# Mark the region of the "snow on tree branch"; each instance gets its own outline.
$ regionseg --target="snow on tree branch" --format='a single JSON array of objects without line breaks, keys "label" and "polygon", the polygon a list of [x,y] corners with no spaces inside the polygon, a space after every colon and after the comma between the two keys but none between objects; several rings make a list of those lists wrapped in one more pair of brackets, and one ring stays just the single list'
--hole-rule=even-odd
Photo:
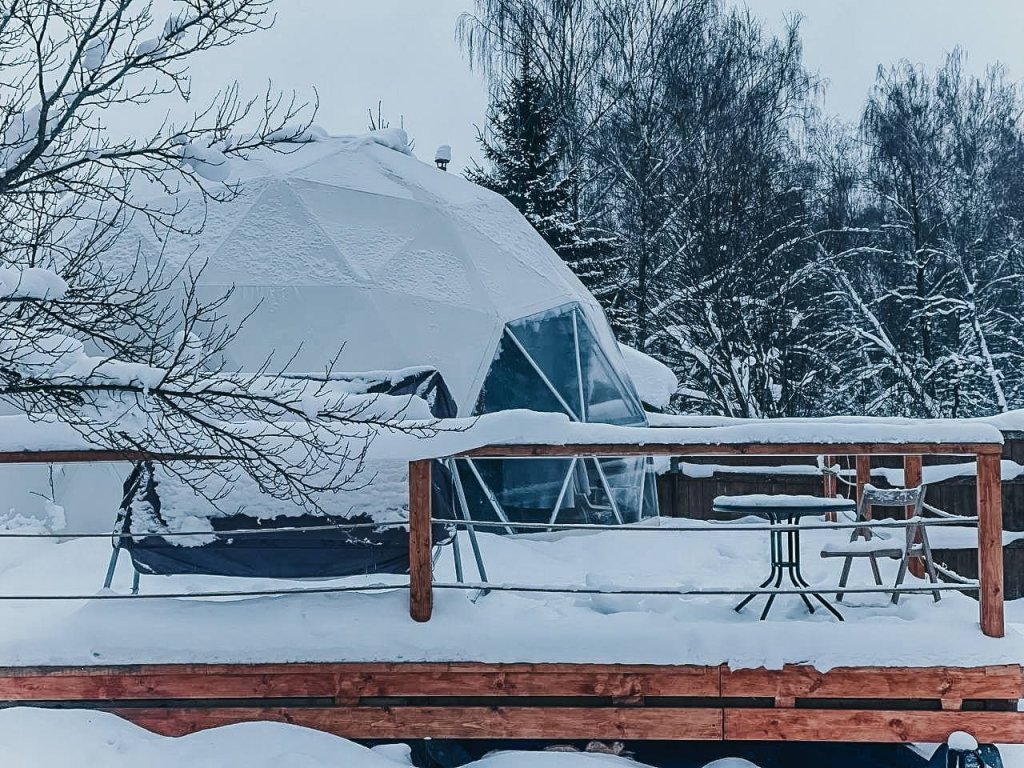
[{"label": "snow on tree branch", "polygon": [[[244,373],[227,368],[223,360],[239,328],[227,322],[222,309],[231,294],[199,297],[200,264],[169,270],[160,252],[139,252],[131,265],[104,258],[130,224],[144,223],[163,241],[183,231],[180,207],[151,207],[137,190],[156,187],[174,201],[186,189],[196,190],[205,206],[234,198],[230,163],[256,149],[289,152],[297,143],[316,140],[315,105],[273,90],[247,97],[231,82],[205,106],[189,107],[191,74],[207,53],[267,28],[273,21],[269,0],[180,0],[157,4],[144,0],[10,0],[0,14],[0,403],[36,418],[60,419],[99,446],[185,456],[176,469],[201,492],[246,472],[267,493],[316,507],[318,495],[353,483],[372,435],[384,428],[427,434],[436,426],[412,399],[361,395],[337,382],[285,379],[267,365]],[[177,118],[160,119],[132,136],[114,129],[116,114],[152,103]]]}]

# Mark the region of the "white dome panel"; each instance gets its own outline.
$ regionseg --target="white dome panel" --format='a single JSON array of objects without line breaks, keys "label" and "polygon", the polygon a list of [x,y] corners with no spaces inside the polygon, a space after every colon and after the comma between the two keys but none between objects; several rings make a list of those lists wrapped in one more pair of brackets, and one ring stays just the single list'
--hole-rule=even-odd
[{"label": "white dome panel", "polygon": [[[174,266],[192,258],[208,262],[202,286],[213,294],[235,285],[237,290],[226,308],[229,319],[239,321],[260,305],[233,343],[232,362],[251,369],[275,351],[275,361],[295,372],[321,371],[342,347],[338,369],[361,370],[430,365],[441,371],[463,415],[471,411],[505,324],[525,316],[575,302],[584,308],[611,360],[622,364],[611,334],[594,299],[516,209],[503,198],[452,173],[445,173],[400,151],[405,138],[397,131],[384,131],[364,137],[323,138],[284,152],[256,151],[249,160],[233,160],[230,181],[237,184],[238,198],[204,208],[201,196],[153,197],[163,206],[188,204],[178,223],[188,229],[206,221],[205,229],[196,236],[169,235],[165,253]],[[138,221],[134,233],[119,244],[119,253],[133,261],[138,247],[151,254],[158,246]]]}]

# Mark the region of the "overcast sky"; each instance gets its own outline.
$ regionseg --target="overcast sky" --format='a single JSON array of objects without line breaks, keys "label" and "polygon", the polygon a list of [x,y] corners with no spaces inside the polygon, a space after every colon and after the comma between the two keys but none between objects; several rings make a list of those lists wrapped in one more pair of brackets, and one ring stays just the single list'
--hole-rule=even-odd
[{"label": "overcast sky", "polygon": [[[314,85],[321,96],[318,122],[333,132],[363,132],[368,126],[367,110],[381,98],[385,115],[396,126],[402,114],[420,157],[429,161],[437,144],[451,143],[456,167],[462,169],[474,147],[475,127],[483,118],[487,95],[482,80],[471,72],[456,43],[453,32],[459,13],[472,7],[472,0],[278,0],[276,27],[213,55],[208,74],[196,69],[197,93],[227,78],[238,77],[247,89],[259,89],[271,78],[278,87],[310,94]],[[801,12],[806,65],[829,81],[826,110],[855,120],[878,65],[904,58],[934,66],[941,62],[945,52],[959,43],[968,51],[970,69],[981,71],[987,62],[999,59],[1008,65],[1013,76],[1024,79],[1024,0],[748,0],[752,10],[777,29],[786,13]]]}]

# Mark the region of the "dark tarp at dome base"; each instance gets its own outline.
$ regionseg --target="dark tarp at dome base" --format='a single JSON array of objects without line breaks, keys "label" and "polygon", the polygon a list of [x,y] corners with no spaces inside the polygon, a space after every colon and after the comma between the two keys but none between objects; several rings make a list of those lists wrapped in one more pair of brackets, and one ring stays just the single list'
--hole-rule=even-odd
[{"label": "dark tarp at dome base", "polygon": [[[184,546],[170,537],[155,535],[126,539],[122,547],[129,552],[135,569],[140,573],[155,575],[197,574],[257,578],[333,578],[376,573],[407,573],[409,566],[408,531],[403,527],[359,528],[347,530],[338,526],[360,525],[374,522],[367,516],[345,517],[310,514],[263,519],[237,514],[209,519],[216,539],[198,546]],[[146,501],[156,518],[160,519],[159,481],[155,478],[153,464],[146,462],[137,466],[125,484],[126,499],[130,499],[124,511],[124,529],[132,531],[132,502]],[[434,466],[432,503],[435,510],[452,510],[451,476],[444,465]],[[434,525],[434,541],[442,541],[448,536],[444,526]],[[218,535],[216,531],[231,531],[229,535]],[[261,531],[249,535],[236,531]],[[293,530],[319,527],[324,530]]]},{"label": "dark tarp at dome base", "polygon": [[[332,578],[375,573],[407,573],[409,568],[408,532],[404,526],[345,528],[339,527],[374,523],[369,515],[354,516],[301,514],[266,518],[240,514],[208,518],[214,540],[200,545],[183,545],[182,538],[157,534],[125,537],[119,547],[128,551],[137,573],[160,575],[194,574],[256,578]],[[440,374],[432,368],[362,374],[336,374],[331,377],[358,383],[360,390],[369,394],[414,395],[424,400],[435,418],[455,417],[455,405]],[[134,532],[138,506],[144,503],[149,521],[167,526],[160,493],[159,468],[148,462],[138,464],[124,484],[122,507],[115,532]],[[453,517],[455,512],[452,474],[443,462],[433,462],[432,505],[434,517]],[[443,542],[450,534],[443,525],[434,525],[434,541]],[[252,534],[218,534],[217,531],[260,531]],[[316,528],[323,530],[294,530]]]}]

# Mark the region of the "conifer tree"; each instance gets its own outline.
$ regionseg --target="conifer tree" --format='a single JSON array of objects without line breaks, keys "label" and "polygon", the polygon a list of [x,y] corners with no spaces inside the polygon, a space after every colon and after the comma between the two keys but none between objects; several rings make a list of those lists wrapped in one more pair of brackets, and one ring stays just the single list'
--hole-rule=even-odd
[{"label": "conifer tree", "polygon": [[515,63],[498,86],[488,116],[488,126],[479,132],[478,138],[485,162],[467,169],[466,176],[472,181],[500,193],[515,205],[589,288],[596,288],[606,275],[601,263],[609,259],[614,250],[613,240],[590,230],[574,213],[578,187],[575,170],[565,168],[556,140],[558,116],[535,64],[532,43],[523,36]]}]

